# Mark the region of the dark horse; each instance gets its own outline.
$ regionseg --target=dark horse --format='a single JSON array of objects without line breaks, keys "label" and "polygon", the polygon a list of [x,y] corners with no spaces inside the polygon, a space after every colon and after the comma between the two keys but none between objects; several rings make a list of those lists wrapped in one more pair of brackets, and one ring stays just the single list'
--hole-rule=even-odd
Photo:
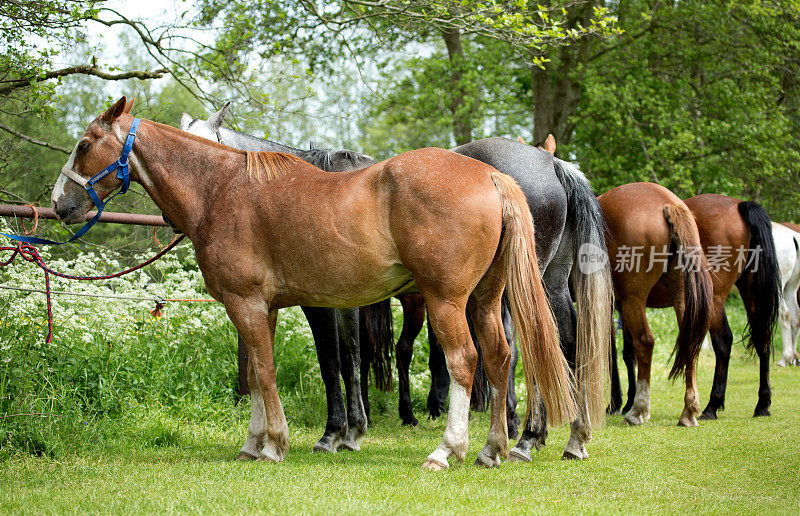
[{"label": "dark horse", "polygon": [[[507,295],[523,358],[529,412],[534,411],[536,387],[554,424],[578,417],[566,361],[562,355],[538,266],[532,217],[524,194],[514,179],[485,164],[447,150],[432,148],[411,151],[355,172],[327,173],[290,154],[237,150],[153,121],[134,119],[124,96],[88,126],[63,168],[50,200],[59,219],[71,224],[83,221],[87,212],[130,181],[140,183],[168,219],[191,240],[208,292],[222,303],[247,348],[251,414],[248,437],[238,456],[243,460],[283,461],[288,451],[289,430],[278,393],[274,352],[274,336],[279,308],[301,305],[341,308],[370,304],[407,291],[423,294],[434,330],[441,342],[453,382],[446,428],[441,442],[422,464],[426,470],[446,469],[451,458],[463,462],[469,445],[469,395],[477,358],[465,318],[468,309],[483,351],[483,360],[493,391],[488,439],[475,462],[485,467],[497,467],[508,454],[505,402],[510,354],[501,323],[501,298]],[[90,180],[126,153],[131,144],[129,175]]]},{"label": "dark horse", "polygon": [[[601,424],[604,415],[603,380],[610,317],[598,315],[604,311],[611,313],[610,274],[607,264],[587,274],[582,273],[575,264],[582,245],[589,244],[600,254],[605,255],[602,217],[594,196],[584,176],[568,163],[552,158],[556,143],[551,139],[549,152],[503,138],[490,138],[457,147],[453,151],[491,165],[516,179],[525,194],[537,229],[537,255],[551,306],[556,314],[562,348],[568,361],[577,373],[580,417],[573,425],[565,456],[571,458],[586,458],[584,443],[590,439],[592,424]],[[226,112],[224,108],[207,121],[195,120],[184,114],[182,129],[236,147],[258,150],[278,150],[296,155],[328,171],[333,163],[356,166],[372,159],[346,151],[299,150],[221,127]],[[407,345],[398,349],[401,418],[408,423],[414,423],[408,380],[408,368],[414,336],[419,332],[424,316],[424,305],[419,296],[399,296],[405,310],[404,327]],[[432,383],[429,405],[442,412],[449,387],[449,378],[444,355],[433,331],[429,331],[431,346]],[[530,448],[544,445],[547,425],[542,411],[536,411],[539,416],[526,424],[527,431],[511,453],[514,458],[530,461]],[[384,321],[376,324],[375,316],[362,318],[362,337],[374,342],[392,342],[391,329],[386,336],[388,305],[388,300],[375,306],[362,308],[362,312],[377,313]],[[516,399],[513,377],[509,377],[506,423],[512,436],[517,433]],[[362,376],[360,382],[363,402],[368,413],[367,379],[371,347],[361,345]],[[319,359],[325,377],[338,379],[337,362]],[[513,345],[514,335],[509,312],[503,309],[503,323],[507,341]],[[570,280],[577,295],[579,312],[577,316],[569,292]],[[392,374],[376,369],[376,378],[385,385]],[[341,365],[348,361],[344,354],[354,348],[342,350]],[[512,371],[517,361],[514,353],[510,366]],[[582,323],[576,328],[578,318]]]},{"label": "dark horse", "polygon": [[[757,353],[760,363],[760,383],[754,416],[770,416],[771,392],[769,381],[769,364],[772,332],[777,319],[781,293],[780,274],[772,234],[771,222],[767,213],[759,204],[716,194],[703,194],[684,200],[696,220],[703,251],[709,262],[713,288],[713,306],[709,329],[712,344],[716,357],[715,373],[709,401],[699,419],[717,419],[717,411],[724,407],[728,368],[733,339],[733,335],[726,316],[725,301],[734,285],[739,289],[749,324],[746,333],[747,345]],[[634,404],[636,390],[633,357],[623,352],[629,380],[628,400],[623,412],[627,411]],[[612,408],[621,406],[621,396],[618,377],[612,379]]]}]

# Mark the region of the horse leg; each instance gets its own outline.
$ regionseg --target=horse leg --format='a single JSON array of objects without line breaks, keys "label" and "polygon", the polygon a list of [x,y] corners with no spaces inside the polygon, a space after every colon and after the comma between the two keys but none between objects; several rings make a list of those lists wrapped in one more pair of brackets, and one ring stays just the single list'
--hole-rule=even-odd
[{"label": "horse leg", "polygon": [[506,414],[509,439],[517,439],[519,436],[519,429],[520,420],[517,414],[517,408],[518,402],[515,390],[515,375],[519,352],[516,342],[515,335],[515,330],[510,312],[504,298],[501,304],[503,329],[507,343],[511,352],[511,358],[509,366],[509,371],[507,391]]},{"label": "horse leg", "polygon": [[413,413],[413,407],[410,390],[410,380],[409,375],[414,341],[421,331],[425,318],[425,308],[424,297],[414,294],[399,296],[403,311],[403,328],[396,346],[399,392],[399,414],[403,425],[417,426],[418,422]]},{"label": "horse leg", "polygon": [[[559,332],[559,337],[562,350],[571,368],[575,368],[576,344],[576,332],[577,322],[575,310],[565,283],[559,288],[551,276],[548,283],[548,269],[545,273],[545,281],[548,286],[547,293]],[[538,450],[545,446],[547,434],[547,416],[537,387],[535,394],[537,401],[534,405],[539,409],[528,415],[522,435],[510,453],[512,460],[531,461],[531,450]],[[573,455],[582,458],[585,451],[582,444],[587,441],[591,431],[586,431],[585,425],[571,426],[570,449],[574,451]]]},{"label": "horse leg", "polygon": [[610,401],[606,411],[607,415],[613,415],[620,414],[620,409],[622,405],[621,383],[619,373],[616,340],[616,324],[612,324],[612,332],[610,336],[610,354],[609,358],[610,370]]},{"label": "horse leg", "polygon": [[624,417],[625,421],[632,425],[641,425],[650,418],[650,384],[652,355],[655,341],[646,319],[644,300],[634,298],[622,301],[623,313],[623,323],[630,333],[637,362],[636,392],[632,406]]},{"label": "horse leg", "polygon": [[451,389],[447,425],[440,445],[431,453],[423,464],[423,468],[431,470],[441,470],[449,467],[448,458],[453,454],[460,463],[464,460],[469,442],[468,424],[469,416],[469,399],[472,381],[477,361],[477,354],[469,334],[465,311],[466,300],[443,299],[431,294],[425,296],[428,312],[428,319],[441,344],[448,372],[454,381]]},{"label": "horse leg", "polygon": [[717,420],[717,411],[724,408],[728,369],[733,340],[733,334],[727,320],[724,303],[724,298],[715,295],[713,314],[709,331],[712,345],[715,355],[715,368],[712,388],[708,404],[700,416],[700,420]]},{"label": "horse leg", "polygon": [[623,361],[626,367],[628,386],[626,403],[621,410],[623,414],[627,413],[633,405],[636,393],[637,384],[636,379],[636,357],[634,349],[633,338],[629,330],[625,327],[623,314],[620,311],[620,316],[623,322],[623,326],[622,330],[623,336],[623,349],[622,353]]},{"label": "horse leg", "polygon": [[368,426],[372,424],[370,416],[369,387],[369,373],[373,358],[373,351],[371,345],[365,345],[369,341],[367,324],[364,310],[359,310],[359,340],[361,345],[359,346],[360,356],[360,382],[362,401],[367,421]]},{"label": "horse leg", "polygon": [[482,353],[485,371],[490,387],[490,427],[486,444],[477,457],[476,465],[487,467],[498,467],[503,459],[508,458],[508,435],[506,407],[508,378],[511,355],[503,329],[503,320],[501,302],[503,291],[503,283],[497,284],[496,277],[487,277],[478,286],[468,304],[469,312]]},{"label": "horse leg", "polygon": [[[696,417],[700,412],[699,405],[699,396],[697,386],[696,371],[697,361],[692,361],[686,366],[685,377],[685,385],[686,389],[684,398],[685,406],[679,418],[678,425],[686,427],[692,427],[699,426]],[[684,299],[683,286],[676,289],[673,301],[675,311],[678,325],[679,328],[683,319],[684,311]]]},{"label": "horse leg", "polygon": [[[771,389],[769,379],[769,373],[770,357],[772,348],[771,341],[771,333],[767,333],[763,335],[754,332],[751,337],[751,343],[759,358],[759,366],[760,378],[758,396],[758,401],[752,417],[767,416],[771,415],[769,408],[771,404]],[[746,312],[749,324],[751,328],[758,327],[755,320],[757,316],[757,304],[760,300],[757,297],[757,293],[753,292],[749,289],[740,287],[739,289]]]},{"label": "horse leg", "polygon": [[237,393],[240,399],[250,393],[248,375],[248,358],[247,349],[242,338],[237,334],[237,352],[238,374],[238,382]]},{"label": "horse leg", "polygon": [[[566,283],[567,277],[563,277],[563,287],[555,291],[552,286],[552,282],[547,284],[551,291],[550,298],[551,303],[559,331],[559,336],[562,351],[572,371],[576,373],[577,337],[577,316]],[[589,457],[585,447],[585,443],[591,439],[591,423],[589,419],[587,392],[577,392],[576,398],[578,409],[578,418],[570,423],[570,437],[562,455],[562,459],[585,459]],[[551,269],[546,272],[546,278]]]},{"label": "horse leg", "polygon": [[340,364],[338,332],[335,310],[326,308],[301,307],[312,331],[321,373],[325,387],[327,404],[327,421],[325,431],[322,437],[314,446],[313,451],[335,453],[337,449],[346,436],[347,428],[347,415],[341,388],[340,373],[341,368]]},{"label": "horse leg", "polygon": [[760,385],[758,394],[759,398],[752,417],[767,416],[771,415],[769,408],[771,404],[771,388],[769,379],[770,351],[771,345],[768,349],[758,348],[757,352],[759,359]]},{"label": "horse leg", "polygon": [[796,330],[798,315],[798,309],[796,292],[792,292],[790,288],[786,287],[780,302],[779,317],[783,347],[782,356],[776,365],[783,367],[792,365],[795,357],[795,351],[794,346],[796,335]]},{"label": "horse leg", "polygon": [[338,449],[344,449],[352,451],[361,451],[358,442],[367,431],[367,421],[362,400],[362,392],[360,384],[360,371],[359,312],[357,308],[335,310],[338,329],[340,361],[343,378],[345,382],[347,405],[347,432]]},{"label": "horse leg", "polygon": [[273,462],[282,462],[288,450],[288,427],[277,390],[276,375],[273,352],[275,327],[277,322],[277,309],[268,310],[264,300],[257,297],[247,298],[226,294],[223,298],[228,315],[247,346],[249,359],[248,377],[251,394],[251,419],[248,430],[248,437],[237,458],[242,459],[255,459]]},{"label": "horse leg", "polygon": [[471,338],[475,345],[478,356],[477,364],[472,386],[472,390],[470,398],[470,409],[477,412],[485,412],[489,403],[489,382],[483,365],[482,350],[478,343],[478,341],[470,314],[467,312],[467,320]]},{"label": "horse leg", "polygon": [[431,374],[431,386],[427,402],[427,407],[431,418],[435,419],[445,412],[445,406],[450,384],[450,376],[448,372],[444,352],[438,341],[437,336],[431,324],[429,316],[428,325],[429,355],[429,367]]}]

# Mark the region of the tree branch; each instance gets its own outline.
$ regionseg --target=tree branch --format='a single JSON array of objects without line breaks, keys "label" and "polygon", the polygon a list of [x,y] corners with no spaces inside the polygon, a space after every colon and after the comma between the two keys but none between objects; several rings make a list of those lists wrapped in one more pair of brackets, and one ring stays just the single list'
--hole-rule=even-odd
[{"label": "tree branch", "polygon": [[164,74],[170,73],[168,69],[164,68],[153,71],[133,71],[114,74],[101,71],[96,65],[78,65],[57,70],[47,72],[42,75],[5,82],[0,88],[0,95],[5,95],[17,89],[26,87],[33,83],[51,79],[76,74],[92,75],[105,80],[123,80],[135,78],[142,80],[161,78]]},{"label": "tree branch", "polygon": [[44,147],[64,153],[68,155],[73,151],[69,149],[36,139],[19,132],[8,126],[0,123],[0,129],[1,129],[21,139],[30,143]]}]

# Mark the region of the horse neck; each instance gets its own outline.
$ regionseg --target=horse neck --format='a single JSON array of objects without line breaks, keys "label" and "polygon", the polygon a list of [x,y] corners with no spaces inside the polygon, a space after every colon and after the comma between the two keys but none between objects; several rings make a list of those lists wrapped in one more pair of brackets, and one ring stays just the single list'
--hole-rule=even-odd
[{"label": "horse neck", "polygon": [[223,127],[219,127],[220,143],[242,150],[279,152],[299,156],[305,151],[268,140],[259,138],[249,134]]},{"label": "horse neck", "polygon": [[200,226],[206,218],[205,207],[214,197],[224,191],[236,174],[242,174],[246,168],[246,156],[244,152],[234,150],[202,138],[193,136],[174,128],[142,119],[132,155],[131,164],[132,179],[141,184],[166,217],[193,240]]}]

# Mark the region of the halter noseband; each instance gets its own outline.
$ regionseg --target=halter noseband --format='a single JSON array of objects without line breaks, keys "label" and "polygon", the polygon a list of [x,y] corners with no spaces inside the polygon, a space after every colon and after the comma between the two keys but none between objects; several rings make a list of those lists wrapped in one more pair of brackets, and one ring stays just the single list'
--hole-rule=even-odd
[{"label": "halter noseband", "polygon": [[[137,130],[141,119],[134,118],[128,133],[120,158],[102,171],[89,179],[85,178],[66,166],[61,169],[61,173],[84,188],[97,209],[97,214],[69,239],[63,242],[59,242],[41,238],[0,233],[2,235],[18,241],[35,244],[59,245],[70,242],[84,235],[99,219],[105,206],[116,196],[127,192],[130,184],[130,180],[128,158],[135,140]],[[120,191],[111,196],[105,203],[102,202],[94,189],[94,185],[116,170],[118,179],[122,180]]]}]

